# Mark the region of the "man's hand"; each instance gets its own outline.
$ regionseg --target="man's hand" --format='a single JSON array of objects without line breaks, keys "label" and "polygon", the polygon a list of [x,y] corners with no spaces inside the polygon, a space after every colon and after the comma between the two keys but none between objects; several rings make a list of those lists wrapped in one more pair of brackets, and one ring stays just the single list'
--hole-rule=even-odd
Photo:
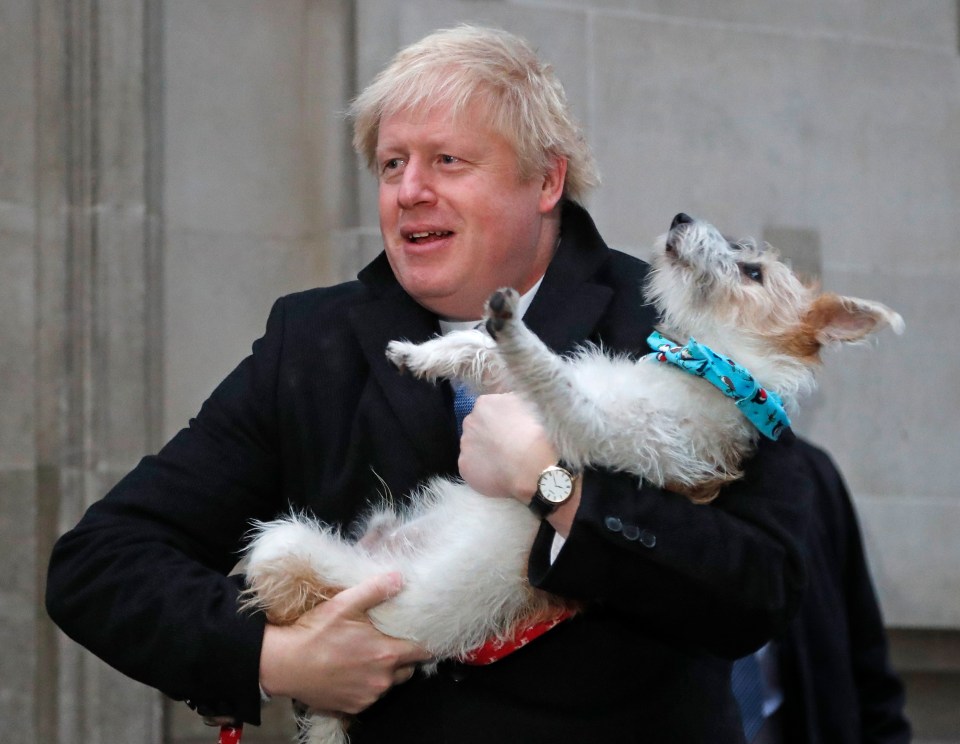
[{"label": "man's hand", "polygon": [[264,635],[260,663],[260,683],[267,694],[294,698],[313,709],[355,714],[370,706],[394,685],[406,681],[412,676],[416,664],[431,659],[430,655],[414,643],[386,636],[374,627],[367,616],[367,611],[398,593],[403,582],[398,574],[386,574],[368,580],[341,593],[304,614],[293,625],[283,626],[267,625]]},{"label": "man's hand", "polygon": [[[475,490],[486,496],[514,498],[527,505],[533,497],[540,473],[546,468],[558,462],[558,455],[529,404],[520,396],[514,393],[481,395],[477,400],[471,413],[465,417],[458,464],[461,477]],[[577,479],[574,495],[547,519],[563,537],[568,535],[580,498],[581,479]]]}]

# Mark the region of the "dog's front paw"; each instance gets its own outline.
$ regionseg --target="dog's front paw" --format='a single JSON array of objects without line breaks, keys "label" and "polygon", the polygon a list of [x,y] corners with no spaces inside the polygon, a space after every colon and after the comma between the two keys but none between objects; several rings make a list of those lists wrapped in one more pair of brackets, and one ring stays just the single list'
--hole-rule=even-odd
[{"label": "dog's front paw", "polygon": [[507,324],[516,318],[519,301],[519,294],[513,288],[501,288],[492,294],[488,300],[485,307],[486,328],[491,337],[496,338],[497,334],[503,331]]},{"label": "dog's front paw", "polygon": [[419,344],[407,341],[390,341],[386,349],[385,354],[389,361],[393,363],[401,373],[409,373],[418,378],[435,382],[443,373],[437,367],[437,351],[442,338],[435,338]]},{"label": "dog's front paw", "polygon": [[495,347],[493,340],[485,333],[476,329],[452,331],[420,343],[405,341],[393,341],[388,344],[384,354],[401,372],[408,372],[418,379],[435,383],[441,379],[458,379],[480,390],[486,388],[488,352]]},{"label": "dog's front paw", "polygon": [[392,341],[388,343],[385,354],[389,361],[395,365],[400,372],[405,372],[410,369],[417,345],[413,343],[404,341]]}]

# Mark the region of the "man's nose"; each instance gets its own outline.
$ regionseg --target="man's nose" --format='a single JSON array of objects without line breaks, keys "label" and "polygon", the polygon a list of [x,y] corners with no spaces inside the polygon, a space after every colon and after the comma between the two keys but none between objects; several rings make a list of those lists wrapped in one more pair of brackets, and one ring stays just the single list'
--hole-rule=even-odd
[{"label": "man's nose", "polygon": [[398,196],[399,207],[410,208],[416,205],[431,202],[435,199],[433,179],[430,170],[421,163],[410,162],[405,166],[402,176]]}]

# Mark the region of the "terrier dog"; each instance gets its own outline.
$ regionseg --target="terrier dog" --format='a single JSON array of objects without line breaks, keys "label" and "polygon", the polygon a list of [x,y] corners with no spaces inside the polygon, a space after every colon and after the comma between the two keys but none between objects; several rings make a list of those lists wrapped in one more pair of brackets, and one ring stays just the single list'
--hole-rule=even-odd
[{"label": "terrier dog", "polygon": [[[800,281],[770,247],[750,241],[730,241],[709,224],[680,213],[657,243],[644,293],[661,314],[660,333],[651,343],[655,352],[639,359],[608,355],[589,345],[568,358],[555,355],[523,324],[517,314],[518,294],[510,288],[492,294],[485,311],[486,330],[457,331],[419,344],[391,341],[386,354],[398,368],[425,380],[457,379],[478,393],[516,391],[533,406],[560,458],[576,470],[589,466],[625,472],[703,503],[714,499],[722,485],[740,476],[741,462],[753,452],[761,432],[774,438],[789,421],[783,407],[792,411],[799,396],[812,391],[823,347],[861,341],[885,327],[902,332],[902,317],[880,303],[826,293]],[[564,600],[530,587],[525,566],[540,521],[518,500],[481,497],[461,481],[437,478],[425,484],[406,509],[380,508],[366,520],[359,540],[347,540],[334,528],[299,514],[257,526],[247,551],[247,606],[263,609],[271,623],[289,624],[314,605],[374,575],[396,570],[403,575],[403,591],[369,612],[372,622],[387,635],[415,640],[438,659],[465,658],[490,639],[509,639],[520,630],[576,610]],[[346,742],[344,719],[314,712],[306,723],[304,740],[313,744]]]}]

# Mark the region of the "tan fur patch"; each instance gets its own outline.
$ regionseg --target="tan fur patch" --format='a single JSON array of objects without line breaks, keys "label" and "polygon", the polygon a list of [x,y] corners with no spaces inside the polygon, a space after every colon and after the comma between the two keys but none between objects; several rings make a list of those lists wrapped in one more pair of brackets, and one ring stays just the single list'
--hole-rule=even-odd
[{"label": "tan fur patch", "polygon": [[723,486],[741,477],[741,470],[694,485],[688,485],[669,483],[665,485],[666,490],[683,495],[691,501],[698,504],[707,504],[714,500],[719,494]]},{"label": "tan fur patch", "polygon": [[833,294],[828,293],[815,297],[810,306],[798,325],[774,339],[776,347],[781,351],[809,365],[819,364],[821,360],[820,355],[822,344],[818,338],[820,330],[830,323],[835,315],[841,298]]},{"label": "tan fur patch", "polygon": [[267,562],[258,566],[255,574],[249,577],[251,585],[244,593],[243,609],[259,609],[264,611],[270,623],[278,625],[292,624],[298,617],[318,604],[337,595],[344,588],[331,586],[323,582],[306,559],[291,556]]},{"label": "tan fur patch", "polygon": [[816,327],[805,321],[773,339],[775,348],[784,354],[795,358],[808,365],[818,364],[820,360],[820,352],[822,347],[816,336]]}]

